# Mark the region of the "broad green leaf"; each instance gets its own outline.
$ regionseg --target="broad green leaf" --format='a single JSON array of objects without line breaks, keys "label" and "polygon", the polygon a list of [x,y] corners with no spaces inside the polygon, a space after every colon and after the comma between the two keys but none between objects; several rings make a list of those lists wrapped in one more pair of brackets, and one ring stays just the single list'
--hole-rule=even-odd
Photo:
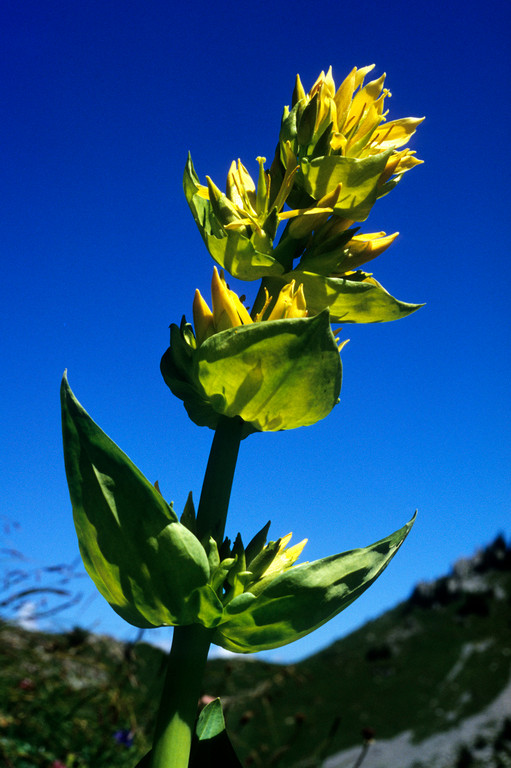
[{"label": "broad green leaf", "polygon": [[[295,566],[268,580],[268,584],[244,610],[233,615],[218,627],[212,641],[230,651],[248,653],[275,648],[297,640],[324,624],[343,610],[362,594],[383,571],[404,541],[414,522],[415,517],[402,528],[386,538],[366,548],[353,550],[316,561]],[[224,619],[230,615],[230,606],[226,605]]]},{"label": "broad green leaf", "polygon": [[220,700],[217,698],[205,707],[199,715],[192,744],[189,768],[206,768],[210,766],[220,766],[224,768],[243,768],[233,748],[228,736]]},{"label": "broad green leaf", "polygon": [[298,284],[302,284],[308,309],[312,315],[328,308],[331,322],[350,323],[368,323],[385,322],[402,318],[414,312],[423,305],[403,302],[393,297],[374,279],[364,281],[345,278],[327,277],[309,272],[295,270],[285,275],[283,279],[287,281],[295,279]]},{"label": "broad green leaf", "polygon": [[186,198],[205,244],[212,258],[232,275],[240,280],[256,280],[268,275],[282,274],[284,268],[272,255],[273,251],[272,242],[269,237],[255,233],[249,237],[241,231],[225,229],[222,222],[218,220],[210,200],[199,194],[200,184],[189,156],[185,169],[183,183]]},{"label": "broad green leaf", "polygon": [[328,312],[323,312],[316,317],[256,323],[227,330],[216,334],[207,339],[195,353],[195,378],[199,383],[204,397],[218,413],[231,417],[239,416],[257,430],[272,431],[311,425],[328,415],[338,400],[341,383],[341,364],[338,349],[330,327]]},{"label": "broad green leaf", "polygon": [[355,221],[364,221],[367,217],[379,194],[378,182],[392,150],[388,151],[362,159],[333,155],[315,158],[309,161],[304,159],[301,163],[301,176],[297,178],[298,184],[301,180],[305,191],[312,197],[317,200],[333,190],[339,183],[343,184],[341,195],[335,206],[336,214]]},{"label": "broad green leaf", "polygon": [[172,508],[123,452],[95,423],[77,401],[64,377],[61,389],[62,415],[65,465],[81,555],[86,569],[100,592],[121,617],[138,628],[191,622],[195,617],[186,604],[191,593],[205,586],[209,577],[209,567],[206,553],[198,540],[178,519]]}]

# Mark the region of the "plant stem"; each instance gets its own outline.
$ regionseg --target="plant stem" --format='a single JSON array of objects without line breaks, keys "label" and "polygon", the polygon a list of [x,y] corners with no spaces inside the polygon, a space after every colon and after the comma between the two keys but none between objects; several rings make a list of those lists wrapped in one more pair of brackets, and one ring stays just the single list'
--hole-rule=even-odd
[{"label": "plant stem", "polygon": [[197,535],[200,540],[207,535],[211,535],[220,546],[223,538],[228,507],[236,463],[244,424],[242,420],[238,418],[221,417],[215,432],[204,479],[197,515]]},{"label": "plant stem", "polygon": [[197,707],[203,675],[211,639],[212,632],[199,625],[175,627],[171,650],[168,659],[166,675],[162,692],[151,756],[151,768],[188,768],[192,735],[197,713]]},{"label": "plant stem", "polygon": [[[188,768],[192,736],[197,712],[197,704],[200,694],[203,675],[213,632],[197,624],[179,627],[175,627],[157,719],[150,764],[151,768]],[[233,479],[243,428],[242,419],[221,417],[214,436],[205,474],[197,516],[197,535],[200,539],[211,534],[220,544],[223,537]]]}]

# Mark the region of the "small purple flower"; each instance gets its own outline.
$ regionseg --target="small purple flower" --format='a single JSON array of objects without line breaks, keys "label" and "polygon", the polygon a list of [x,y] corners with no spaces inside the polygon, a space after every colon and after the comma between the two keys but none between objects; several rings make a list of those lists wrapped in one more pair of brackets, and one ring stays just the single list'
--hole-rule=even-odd
[{"label": "small purple flower", "polygon": [[123,729],[116,731],[113,737],[117,743],[122,745],[128,748],[133,746],[134,735],[132,731],[128,729]]}]

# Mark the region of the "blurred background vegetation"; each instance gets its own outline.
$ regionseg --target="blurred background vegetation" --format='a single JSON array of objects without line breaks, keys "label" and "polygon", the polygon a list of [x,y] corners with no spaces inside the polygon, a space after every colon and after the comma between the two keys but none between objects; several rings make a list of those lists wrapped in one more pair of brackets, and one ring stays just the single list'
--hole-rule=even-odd
[{"label": "blurred background vegetation", "polygon": [[[359,751],[370,733],[383,740],[409,730],[418,744],[436,734],[459,728],[476,714],[484,712],[509,685],[511,668],[511,549],[501,536],[472,558],[459,561],[446,577],[417,586],[408,600],[328,648],[296,664],[279,665],[240,655],[209,660],[201,703],[221,695],[232,741],[245,767],[317,768],[327,756],[355,746]],[[3,549],[0,634],[0,764],[10,768],[130,768],[149,750],[166,657],[162,650],[149,644],[151,632],[134,632],[133,642],[125,643],[75,627],[64,633],[43,632],[23,625],[23,606],[30,602],[30,621],[64,612],[68,606],[82,600],[82,573],[77,563],[33,570],[18,551]],[[511,710],[495,720],[493,731],[475,732],[457,748],[456,761],[447,768],[511,766]]]}]

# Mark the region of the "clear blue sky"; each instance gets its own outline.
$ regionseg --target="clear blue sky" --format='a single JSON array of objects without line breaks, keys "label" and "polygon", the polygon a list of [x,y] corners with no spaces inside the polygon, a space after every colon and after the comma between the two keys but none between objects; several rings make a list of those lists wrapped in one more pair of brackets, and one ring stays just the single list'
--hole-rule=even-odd
[{"label": "clear blue sky", "polygon": [[[239,157],[254,171],[256,155],[273,156],[283,104],[289,104],[296,71],[309,89],[320,71],[331,65],[337,83],[354,67],[376,62],[376,73],[387,71],[391,117],[427,115],[411,144],[426,163],[407,174],[393,193],[377,203],[363,231],[400,231],[398,241],[375,263],[375,275],[397,298],[428,305],[408,319],[389,324],[347,327],[341,403],[323,423],[294,432],[252,435],[242,444],[227,530],[248,537],[271,518],[273,538],[293,530],[295,541],[309,537],[304,556],[310,560],[376,541],[402,525],[419,508],[419,518],[409,540],[380,580],[354,605],[316,633],[269,656],[287,661],[310,653],[407,596],[416,581],[441,575],[460,555],[470,554],[501,531],[510,536],[509,266],[509,15],[507,5],[433,2],[277,3],[129,1],[4,1],[0,12],[2,131],[2,261],[1,300],[2,378],[1,515],[21,523],[18,533],[5,539],[38,565],[73,560],[77,552],[62,458],[58,398],[61,373],[67,367],[71,386],[91,415],[180,510],[191,488],[197,498],[213,433],[194,426],[161,380],[158,362],[168,343],[168,325],[190,311],[195,287],[208,294],[212,264],[182,195],[181,178],[188,149],[202,179],[207,172],[222,187],[231,160]],[[130,639],[136,631],[117,618],[99,596],[88,608],[64,619]]]}]

